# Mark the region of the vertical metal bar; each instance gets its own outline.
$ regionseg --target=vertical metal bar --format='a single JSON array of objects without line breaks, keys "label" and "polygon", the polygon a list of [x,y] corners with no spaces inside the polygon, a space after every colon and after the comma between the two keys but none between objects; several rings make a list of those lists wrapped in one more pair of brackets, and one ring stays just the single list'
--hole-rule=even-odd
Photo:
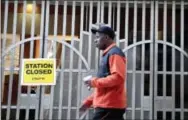
[{"label": "vertical metal bar", "polygon": [[[49,24],[50,10],[50,1],[46,1],[46,14],[45,12],[46,16],[46,20],[44,34],[45,36],[43,38],[43,44],[44,42],[43,49],[43,53],[42,57],[47,58],[47,56],[48,48],[47,48],[49,41],[48,43],[47,37],[48,39],[49,29]],[[41,116],[42,118],[40,119],[47,119],[47,115],[49,118],[49,110],[50,112],[49,108],[44,108],[44,103],[45,102],[41,102],[41,109],[40,108],[41,112]],[[43,101],[45,98],[45,93],[46,95],[45,91],[46,87],[44,86],[42,86],[41,99],[41,101]],[[51,90],[51,86],[50,89],[51,93],[52,92]]]},{"label": "vertical metal bar", "polygon": [[[20,101],[21,87],[20,83],[21,79],[21,69],[19,72],[19,76],[18,89],[17,100],[16,115],[16,119],[19,119],[20,109]],[[23,20],[22,25],[22,31],[21,40],[24,40],[25,36],[25,32],[26,20],[26,6],[27,2],[25,1],[24,0],[23,7],[23,15],[22,22]],[[20,49],[21,53],[20,51],[21,54],[20,57],[21,55],[20,60],[20,66],[22,63],[22,61],[24,54],[23,55],[24,49],[24,44],[21,45],[21,51]]]},{"label": "vertical metal bar", "polygon": [[87,31],[88,27],[88,18],[89,10],[89,6],[86,2],[86,24],[85,28],[86,26],[85,30]]},{"label": "vertical metal bar", "polygon": [[99,23],[101,18],[101,7],[99,6],[101,6],[101,2],[98,1],[97,8],[98,8],[97,11],[97,15],[100,15],[100,16],[97,16],[97,23]]},{"label": "vertical metal bar", "polygon": [[[128,45],[128,39],[129,41],[128,37],[129,29],[128,30],[129,26],[129,3],[130,2],[126,1],[126,7],[125,11],[126,9],[125,14],[126,18],[125,19],[125,49]],[[127,57],[127,53],[126,51],[126,55]]]},{"label": "vertical metal bar", "polygon": [[[11,55],[10,73],[9,82],[8,100],[7,109],[6,119],[10,119],[10,113],[11,105],[12,93],[13,79],[14,65],[14,57],[15,53],[14,48]],[[16,29],[17,25],[16,27],[17,23],[16,25],[17,21],[17,15],[18,1],[15,1],[14,4],[14,13],[13,28],[13,33],[12,44],[15,44],[16,38]]]},{"label": "vertical metal bar", "polygon": [[121,9],[120,1],[116,1],[118,2],[117,5],[117,26],[116,33],[117,31],[117,35],[116,39],[117,37],[116,42],[117,46],[119,46],[120,30],[120,13],[121,15],[120,11],[121,13],[120,7]]},{"label": "vertical metal bar", "polygon": [[[57,30],[58,16],[58,7],[59,1],[55,1],[55,9],[54,24],[54,39],[57,40]],[[51,90],[50,93],[51,91],[50,96],[50,106],[49,115],[49,119],[52,119],[53,107],[54,93],[54,86],[51,86]],[[56,58],[56,49],[57,51],[56,46],[56,42],[53,42],[53,46],[54,50],[53,48],[53,54],[54,56],[52,57]],[[57,81],[57,76],[56,79]]]},{"label": "vertical metal bar", "polygon": [[[92,53],[91,49],[92,45],[91,47],[92,43],[91,45],[92,41],[92,38],[91,40],[92,36],[93,35],[89,34],[89,39],[88,52],[88,58],[89,68],[91,68],[91,55],[92,55],[91,51]],[[89,29],[90,27],[89,31],[91,34],[91,29],[93,17],[93,13],[92,15],[93,11],[93,1],[90,1],[90,10],[89,23]]]},{"label": "vertical metal bar", "polygon": [[[32,4],[33,8],[32,13],[32,18],[31,33],[31,38],[35,37],[34,36],[34,34],[35,30],[34,32],[35,28],[34,30],[35,26],[35,15],[36,1],[33,1],[33,6]],[[31,41],[30,44],[30,58],[33,58],[33,53],[34,45],[34,41]],[[27,105],[26,112],[26,114],[25,119],[29,119],[29,107],[31,106]],[[31,97],[30,94],[31,88],[29,85],[27,88],[27,96],[30,97]]]},{"label": "vertical metal bar", "polygon": [[[167,51],[167,47],[166,44],[164,44],[163,47],[163,98],[167,97],[166,96],[166,73],[165,75],[166,71],[166,67],[167,59],[167,53],[166,55]],[[163,38],[164,42],[168,41],[167,40],[167,1],[166,0],[164,1],[164,5],[163,20]],[[163,119],[166,119],[166,113],[167,112],[163,111]]]},{"label": "vertical metal bar", "polygon": [[[172,101],[173,99],[172,106],[173,104],[172,109],[172,119],[175,119],[175,50],[172,46],[172,73],[173,71],[172,76]],[[175,19],[176,5],[175,1],[172,1],[172,44],[175,45]]]},{"label": "vertical metal bar", "polygon": [[137,5],[138,7],[137,3],[138,5],[137,1],[134,1],[134,20],[133,33],[133,44],[136,43],[137,35]]},{"label": "vertical metal bar", "polygon": [[[41,5],[42,3],[42,7],[41,20],[40,33],[41,38],[42,38],[43,38],[44,30],[45,29],[44,24],[41,24],[47,21],[45,20],[46,14],[46,1],[42,1]],[[43,45],[43,40],[41,39],[40,42],[40,56],[42,56],[43,50],[42,51]]]},{"label": "vertical metal bar", "polygon": [[[69,66],[70,70],[69,75],[69,87],[68,102],[68,112],[67,119],[70,119],[71,112],[70,114],[71,110],[71,105],[72,91],[72,87],[73,73],[72,75],[73,71],[73,51],[74,50],[70,49],[70,62]],[[74,38],[73,40],[74,36],[75,24],[75,5],[76,5],[75,1],[73,1],[72,12],[73,12],[72,15],[72,21],[71,26],[72,24],[71,35],[71,46],[75,45],[74,44]]]},{"label": "vertical metal bar", "polygon": [[112,28],[116,27],[115,26],[115,5],[112,3],[113,16],[113,19]]},{"label": "vertical metal bar", "polygon": [[[42,53],[42,57],[46,57],[47,55],[47,44],[48,46],[47,42],[48,42],[46,39],[48,35],[49,18],[49,11],[50,1],[45,1],[45,5],[44,14],[45,15],[44,20],[46,21],[44,21],[43,40],[43,46]],[[41,86],[40,89],[39,105],[40,109],[39,108],[40,114],[40,118],[38,119],[44,119],[44,105],[43,107],[44,103],[45,102],[41,102],[44,100],[45,95],[44,90],[45,92],[45,86]],[[47,109],[45,112],[46,113],[45,115],[47,115],[48,111]]]},{"label": "vertical metal bar", "polygon": [[44,43],[44,53],[43,51],[44,55],[45,56],[42,56],[46,58],[47,56],[47,52],[48,52],[47,48],[48,44],[48,40],[46,40],[47,37],[48,39],[49,31],[49,24],[50,10],[50,1],[46,1],[46,14],[45,12],[46,15],[46,19],[45,30],[44,34],[45,32],[44,41],[45,39]]},{"label": "vertical metal bar", "polygon": [[[125,16],[127,17],[125,18],[125,48],[127,48],[128,45],[128,41],[129,39],[128,38],[129,29],[128,29],[129,28],[129,24],[128,23],[129,23],[129,2],[128,1],[126,1],[126,9],[125,10],[127,10],[125,11]],[[128,78],[126,74],[126,89],[128,88],[128,85],[127,85],[127,79]],[[129,71],[127,69],[128,64],[126,63],[126,71]],[[127,57],[128,54],[127,50],[125,54],[126,56]],[[125,115],[125,118],[126,118],[126,115]],[[128,92],[128,91],[125,91]],[[127,58],[126,58],[127,59]]]},{"label": "vertical metal bar", "polygon": [[157,97],[158,81],[157,83],[158,79],[158,64],[157,66],[158,60],[158,44],[156,43],[158,39],[158,1],[155,1],[155,6],[154,4],[155,8],[154,7],[155,11],[154,16],[155,16],[154,18],[155,22],[154,20],[154,27],[155,25],[154,30],[154,39],[153,43],[154,41],[153,47],[154,51],[153,54],[154,54],[153,58],[155,58],[153,62],[154,64],[154,68],[153,66],[154,70],[153,68],[154,72],[154,80],[153,78],[154,82],[154,89],[153,87],[154,91],[154,95],[153,93],[154,99]]},{"label": "vertical metal bar", "polygon": [[[4,52],[6,44],[6,40],[7,28],[7,24],[8,20],[7,22],[8,15],[8,11],[9,1],[5,1],[5,6],[4,19],[4,28],[3,33],[4,31],[3,35],[3,39],[2,48],[2,52]],[[3,64],[2,63],[2,65],[3,65]],[[3,69],[3,71],[4,71],[4,70]]]},{"label": "vertical metal bar", "polygon": [[[32,11],[32,27],[31,27],[31,37],[34,37],[34,34],[35,34],[35,18],[36,18],[35,15],[36,15],[36,1],[33,1],[33,11]],[[33,48],[33,45],[32,45],[32,48]],[[32,55],[31,57],[34,56]],[[33,42],[32,43],[33,44]],[[31,53],[32,54],[32,53]]]},{"label": "vertical metal bar", "polygon": [[[144,62],[145,58],[145,44],[143,44],[142,47],[142,59],[141,57],[142,61],[142,62],[141,66],[142,64],[141,68],[142,72],[141,77],[141,119],[144,119],[144,112],[143,108],[144,102],[144,75],[145,61]],[[146,13],[146,1],[143,1],[142,6],[142,42],[146,41],[145,40],[145,27]]]},{"label": "vertical metal bar", "polygon": [[[4,26],[3,30],[4,28],[3,33],[3,39],[2,43],[3,41],[2,46],[2,53],[4,53],[6,44],[6,40],[7,36],[6,33],[7,35],[7,24],[8,20],[7,22],[8,14],[8,9],[9,1],[5,1],[5,5],[4,20]],[[4,60],[5,62],[5,58],[3,55],[2,60],[2,64],[1,71],[2,69],[1,73],[2,71],[1,76],[2,74],[1,79],[0,83],[1,82],[0,88],[1,86],[0,90],[3,92],[0,92],[1,99],[0,102],[0,106],[2,106],[2,103],[3,97],[6,97],[1,94],[4,93],[4,88],[5,90],[4,83],[5,81],[4,76],[5,64]],[[1,112],[2,108],[0,111],[0,119],[2,115],[1,116]]]},{"label": "vertical metal bar", "polygon": [[154,8],[155,2],[153,1],[151,1],[151,5],[150,16],[150,39],[152,42],[150,45],[150,73],[151,71],[150,78],[150,103],[152,103],[150,110],[151,110],[150,113],[150,119],[155,119],[157,118],[153,116],[155,116],[154,112],[155,114],[154,107],[154,75],[155,71],[154,70],[154,66],[153,64],[155,59],[152,57],[156,56],[152,53],[154,53],[155,40],[154,39],[154,26],[155,28],[154,23],[155,20],[154,17],[155,12],[154,14]]},{"label": "vertical metal bar", "polygon": [[[80,95],[81,96],[80,92],[81,90],[81,86],[80,88],[81,84],[81,73],[82,67],[81,69],[82,65],[82,62],[80,57],[79,56],[78,63],[78,70],[79,68],[78,77],[78,84],[77,89],[78,87],[77,96],[77,106],[81,105],[80,104],[80,97],[81,99]],[[83,42],[82,37],[83,39],[83,32],[82,34],[83,28],[83,19],[84,7],[84,3],[85,2],[81,1],[81,12],[80,23],[81,21],[80,26],[80,39],[79,43],[80,41],[79,45],[79,49],[80,53],[82,53],[83,45],[82,47]],[[79,108],[77,108],[76,113],[76,119],[79,119]]]},{"label": "vertical metal bar", "polygon": [[104,5],[104,1],[101,1],[101,23],[104,23],[104,8],[105,10]]},{"label": "vertical metal bar", "polygon": [[[136,98],[135,100],[136,93],[135,95],[136,91],[136,47],[134,47],[133,50],[133,77],[132,90],[132,94],[133,92],[132,97],[132,119],[135,119],[135,104]],[[137,43],[136,42],[137,36],[137,1],[134,1],[134,18],[133,33],[133,44]]]},{"label": "vertical metal bar", "polygon": [[[41,17],[40,34],[40,38],[41,36],[40,45],[40,50],[39,57],[43,56],[42,55],[43,42],[42,37],[43,39],[44,25],[43,23],[45,23],[44,17],[45,19],[46,6],[46,2],[44,1],[41,2],[42,7],[41,10],[42,8]],[[40,110],[41,106],[40,108],[41,96],[41,86],[39,87],[37,86],[36,94],[39,98],[39,103],[37,104],[40,104],[36,107],[35,112],[35,119],[39,119],[40,117]]]},{"label": "vertical metal bar", "polygon": [[[181,54],[181,85],[179,86],[181,86],[180,90],[181,88],[181,93],[180,97],[181,103],[180,101],[181,105],[181,118],[179,119],[184,119],[184,79],[185,81],[184,77],[184,73],[183,75],[184,71],[184,56],[182,52]],[[184,49],[184,1],[181,1],[181,14],[180,12],[181,16],[181,24],[180,22],[181,26],[180,25],[181,32],[181,38],[180,36],[181,42],[181,49]]]},{"label": "vertical metal bar", "polygon": [[[61,118],[62,112],[62,106],[63,96],[63,92],[64,86],[63,88],[64,78],[64,73],[63,68],[65,64],[64,65],[65,61],[65,46],[66,45],[62,44],[61,59],[61,68],[60,83],[60,90],[59,97],[60,95],[59,99],[60,98],[59,102],[58,111],[58,119],[63,119]],[[63,36],[63,41],[65,41],[66,33],[66,29],[67,25],[66,20],[67,22],[67,1],[64,1],[63,12],[63,28],[62,32]]]},{"label": "vertical metal bar", "polygon": [[109,4],[108,8],[109,6],[108,10],[108,24],[111,25],[111,21],[112,9],[111,10],[112,6],[112,1],[107,2],[109,3]]},{"label": "vertical metal bar", "polygon": [[[95,52],[96,54],[95,59],[96,63],[95,66],[95,70],[99,69],[98,68],[99,62],[99,56],[100,54],[98,48],[95,48]],[[98,2],[97,9],[98,7],[97,12],[97,23],[101,22],[100,21],[101,14],[100,16],[101,13],[101,10],[100,5],[101,7],[101,2],[99,0]]]}]

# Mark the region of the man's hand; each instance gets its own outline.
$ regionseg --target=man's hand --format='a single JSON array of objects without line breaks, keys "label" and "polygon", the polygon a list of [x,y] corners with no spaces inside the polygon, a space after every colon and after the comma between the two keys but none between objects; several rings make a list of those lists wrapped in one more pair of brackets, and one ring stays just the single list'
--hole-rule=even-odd
[{"label": "man's hand", "polygon": [[82,106],[81,104],[81,107],[79,109],[80,112],[84,112],[90,107],[88,106],[83,104]]},{"label": "man's hand", "polygon": [[91,88],[92,87],[91,80],[86,81],[84,82],[86,86]]},{"label": "man's hand", "polygon": [[92,76],[90,75],[83,78],[83,80],[85,85],[89,88],[91,88],[92,87],[91,82]]}]

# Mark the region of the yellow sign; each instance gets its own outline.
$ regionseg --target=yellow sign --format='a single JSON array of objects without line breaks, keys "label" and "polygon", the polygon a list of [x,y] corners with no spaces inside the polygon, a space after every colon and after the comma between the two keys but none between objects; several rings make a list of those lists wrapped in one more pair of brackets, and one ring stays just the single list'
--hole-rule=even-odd
[{"label": "yellow sign", "polygon": [[21,84],[22,85],[55,85],[56,83],[56,66],[55,59],[23,59],[22,66]]}]

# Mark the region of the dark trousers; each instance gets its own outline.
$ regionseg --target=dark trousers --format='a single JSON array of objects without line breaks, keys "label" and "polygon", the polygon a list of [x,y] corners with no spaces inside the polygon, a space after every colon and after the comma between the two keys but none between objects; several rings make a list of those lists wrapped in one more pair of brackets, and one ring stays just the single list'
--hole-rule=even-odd
[{"label": "dark trousers", "polygon": [[93,120],[124,120],[123,115],[125,113],[125,109],[114,109],[100,108],[96,108],[94,114]]}]

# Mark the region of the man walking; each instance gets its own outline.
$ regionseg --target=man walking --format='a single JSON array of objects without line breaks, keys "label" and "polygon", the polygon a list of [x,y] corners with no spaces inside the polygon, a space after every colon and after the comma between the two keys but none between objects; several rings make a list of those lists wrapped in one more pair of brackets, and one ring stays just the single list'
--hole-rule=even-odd
[{"label": "man walking", "polygon": [[126,64],[126,59],[124,54],[121,49],[116,46],[114,41],[115,33],[112,28],[111,28],[107,26],[102,26],[98,28],[100,29],[91,29],[92,33],[96,35],[95,44],[96,42],[96,47],[103,51],[103,53],[98,72],[96,77],[91,78],[91,80],[87,81],[85,81],[85,84],[89,87],[94,88],[94,93],[83,101],[83,105],[81,106],[80,110],[84,110],[92,106],[93,106],[95,110],[93,120],[123,120],[123,115],[125,112],[127,105],[127,95],[125,85]]}]

